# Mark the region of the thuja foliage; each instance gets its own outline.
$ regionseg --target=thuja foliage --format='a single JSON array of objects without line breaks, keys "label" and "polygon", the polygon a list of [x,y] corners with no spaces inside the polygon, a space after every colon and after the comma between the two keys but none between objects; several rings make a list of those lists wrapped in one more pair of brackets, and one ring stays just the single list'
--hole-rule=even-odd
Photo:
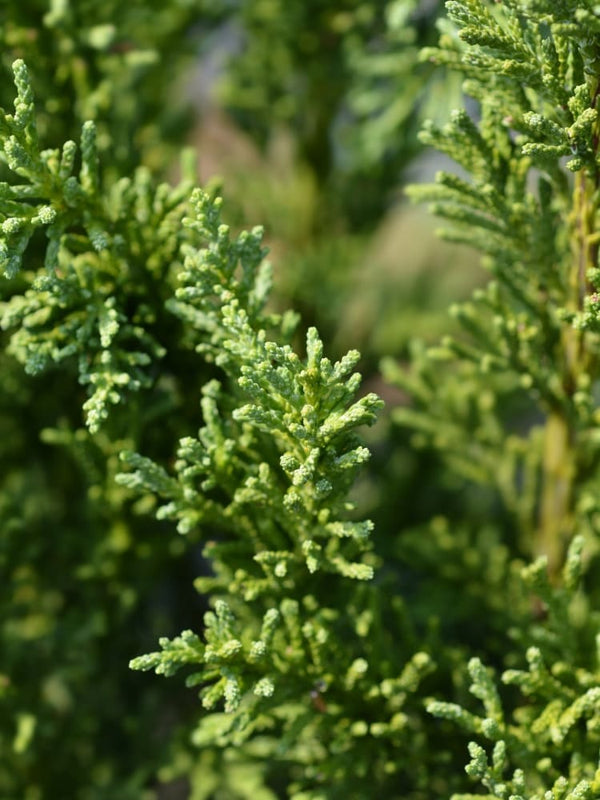
[{"label": "thuja foliage", "polygon": [[[371,508],[385,524],[375,530],[364,509],[384,486],[386,505],[419,503],[392,443],[372,435],[374,459],[361,439],[383,407],[374,392],[361,393],[357,351],[331,360],[316,329],[269,304],[272,279],[261,228],[232,231],[216,191],[195,186],[194,165],[184,157],[180,183],[164,184],[157,164],[169,156],[170,117],[158,112],[173,77],[160,69],[196,18],[208,28],[224,17],[244,18],[235,3],[210,13],[192,3],[77,4],[57,1],[46,8],[13,4],[0,29],[14,76],[13,109],[3,83],[0,119],[0,252],[3,344],[0,407],[2,613],[0,695],[0,794],[30,800],[67,796],[82,798],[153,798],[160,782],[182,775],[194,800],[367,798],[533,800],[591,800],[600,793],[598,594],[598,266],[600,14],[592,3],[542,0],[448,2],[439,48],[425,50],[424,61],[464,75],[465,106],[444,126],[426,125],[422,139],[459,163],[461,172],[440,172],[435,185],[411,190],[451,223],[444,235],[481,250],[492,280],[451,312],[463,331],[430,348],[415,342],[410,366],[386,365],[387,373],[405,392],[392,416],[428,454],[427,499],[405,531]],[[352,5],[322,17],[319,38],[285,39],[305,12],[293,3],[288,18],[277,3],[248,4],[246,20],[285,21],[276,55],[298,76],[305,53],[333,40],[332,63],[348,66],[339,51],[354,53],[356,70],[369,75],[367,52],[395,23],[398,40],[412,47],[413,35],[397,22],[418,24],[416,4],[395,2],[382,9]],[[259,117],[280,85],[260,71],[260,92],[249,96]],[[168,677],[181,673],[189,692],[140,675],[149,670]],[[248,65],[269,65],[259,32]],[[331,89],[345,97],[347,72]]]},{"label": "thuja foliage", "polygon": [[488,669],[476,658],[469,663],[473,694],[483,703],[483,713],[445,702],[430,702],[431,713],[454,719],[477,737],[468,748],[472,759],[466,770],[492,798],[557,798],[596,797],[599,789],[597,725],[598,702],[597,599],[592,577],[584,593],[578,587],[582,546],[591,554],[597,553],[598,491],[598,223],[599,185],[598,120],[600,20],[595,4],[576,2],[447,2],[447,10],[459,36],[444,36],[438,49],[427,50],[423,57],[457,69],[465,76],[464,93],[475,102],[455,113],[445,127],[427,126],[422,137],[461,165],[463,173],[439,172],[435,186],[413,188],[413,195],[431,200],[435,212],[450,222],[443,235],[481,250],[493,279],[468,302],[450,309],[463,328],[463,336],[445,339],[438,348],[416,351],[410,372],[396,375],[415,400],[415,406],[396,411],[397,421],[418,431],[418,441],[441,450],[456,475],[492,488],[512,520],[511,548],[515,554],[537,559],[524,573],[534,596],[533,612],[541,619],[513,632],[520,648],[504,654],[502,682],[519,693],[501,691]]},{"label": "thuja foliage", "polygon": [[[397,740],[413,741],[413,732],[401,708],[429,667],[428,655],[416,653],[396,675],[396,660],[383,657],[389,648],[385,615],[402,618],[401,603],[380,614],[378,593],[348,591],[345,582],[371,580],[375,562],[369,544],[370,523],[351,518],[348,491],[357,469],[369,455],[355,437],[355,427],[372,422],[380,402],[373,393],[354,400],[361,379],[353,371],[359,357],[356,351],[331,364],[314,329],[308,331],[303,359],[286,343],[295,326],[294,316],[265,313],[270,280],[259,229],[232,237],[220,217],[220,201],[188,187],[150,189],[144,172],[113,187],[108,208],[100,192],[94,123],[83,125],[77,162],[75,145],[67,142],[61,150],[39,150],[30,80],[23,61],[13,64],[17,93],[14,113],[2,115],[3,148],[8,168],[24,182],[4,183],[4,274],[17,285],[4,306],[4,328],[13,331],[7,350],[32,374],[70,361],[88,395],[81,408],[91,436],[118,428],[118,409],[151,385],[152,368],[165,354],[153,316],[135,296],[147,289],[154,269],[177,269],[173,294],[164,310],[184,320],[186,345],[220,370],[228,392],[215,379],[203,385],[203,425],[197,438],[181,439],[173,478],[156,462],[123,449],[121,459],[135,470],[119,477],[121,486],[149,490],[170,501],[157,510],[159,519],[177,518],[180,533],[209,529],[216,538],[205,548],[216,575],[199,582],[217,601],[206,618],[205,647],[191,631],[163,644],[162,652],[133,663],[169,674],[183,664],[204,666],[188,680],[205,685],[202,702],[210,709],[224,697],[226,714],[209,716],[206,730],[197,729],[194,740],[238,745],[258,730],[271,732],[270,750],[303,767],[294,786],[309,788],[330,779],[343,784],[349,745],[374,731],[377,739],[356,748],[356,775],[367,789],[376,756],[384,783],[408,765],[390,757]],[[357,720],[345,713],[344,695],[362,697],[368,663],[360,655],[366,635],[382,652],[375,678],[382,688],[360,702],[365,707]],[[13,750],[26,752],[36,724],[36,714],[21,712]],[[23,262],[39,227],[48,242],[37,270],[25,270]],[[47,431],[46,441],[71,444],[69,433]],[[145,217],[151,220],[153,229],[138,240]],[[297,740],[301,735],[317,749],[307,753]],[[329,745],[341,748],[340,759],[329,759]],[[345,613],[354,604],[357,618],[352,624]],[[350,744],[342,742],[351,723],[354,727]],[[115,443],[115,448],[137,438],[130,434]],[[161,272],[159,280],[168,288],[170,275]],[[325,602],[332,593],[337,602],[329,609]],[[86,445],[84,432],[72,438]]]},{"label": "thuja foliage", "polygon": [[[189,574],[181,558],[184,545],[160,537],[160,527],[143,518],[114,481],[120,449],[145,445],[156,458],[165,458],[183,420],[197,418],[196,402],[180,393],[180,375],[200,385],[207,375],[189,376],[183,332],[162,304],[171,293],[167,275],[183,234],[179,221],[186,209],[192,184],[160,188],[154,163],[161,149],[161,170],[167,167],[170,149],[163,144],[172,116],[163,99],[171,71],[162,64],[166,52],[184,37],[196,8],[174,2],[166,16],[144,4],[6,3],[0,12],[1,57],[9,63],[25,55],[32,72],[19,59],[2,81],[1,153],[2,385],[0,392],[1,526],[0,795],[7,798],[72,797],[142,797],[166,757],[159,728],[170,729],[174,718],[155,690],[142,697],[120,669],[135,641],[150,647],[152,627],[158,636],[177,601],[171,587]],[[174,67],[185,47],[179,47],[169,64]],[[151,726],[151,737],[134,734]]]},{"label": "thuja foliage", "polygon": [[[465,91],[478,102],[478,120],[459,110],[445,128],[427,127],[423,137],[462,165],[466,178],[442,172],[435,187],[413,191],[434,201],[434,210],[455,223],[447,235],[483,250],[494,280],[469,303],[452,309],[468,334],[415,356],[411,372],[399,379],[417,403],[396,412],[397,420],[418,430],[420,444],[432,444],[444,452],[454,474],[493,487],[512,524],[506,545],[513,558],[543,556],[519,577],[521,600],[512,620],[517,623],[502,653],[490,642],[481,643],[496,664],[512,667],[503,672],[503,682],[519,691],[502,695],[480,657],[469,660],[473,696],[483,701],[484,713],[480,716],[459,704],[435,699],[427,703],[428,714],[452,720],[494,746],[491,753],[473,741],[467,773],[480,781],[491,797],[593,797],[597,791],[598,744],[595,737],[598,693],[593,601],[578,594],[584,539],[593,547],[597,461],[594,368],[597,346],[595,314],[597,265],[596,210],[598,189],[596,52],[588,30],[599,24],[591,10],[567,4],[553,9],[517,2],[495,6],[473,2],[447,4],[459,36],[444,36],[441,48],[424,55],[466,73]],[[265,660],[266,671],[250,669],[252,648],[292,655],[284,640],[264,634],[266,620],[235,629],[236,619],[249,617],[246,604],[237,614],[228,602],[206,617],[206,645],[189,633],[174,641],[162,640],[162,651],[134,660],[134,667],[168,673],[182,665],[204,664],[204,669],[187,680],[206,684],[200,694],[208,708],[221,693],[226,701],[222,744],[229,745],[262,728],[276,732],[272,750],[263,751],[271,764],[280,754],[293,763],[294,753],[274,744],[286,739],[285,715],[278,708],[278,665]],[[357,729],[377,738],[377,723],[364,729],[352,713],[346,723],[343,772],[332,772],[338,748],[331,739],[322,765],[316,753],[286,792],[298,797],[369,796],[368,784],[360,788],[361,759],[369,740],[352,745]],[[438,790],[432,771],[425,779],[408,765],[396,773],[380,745],[370,758],[366,781],[383,780],[376,791],[389,796]],[[220,565],[216,576],[198,584],[235,592],[236,601],[254,602],[261,593],[248,585],[246,570],[230,571],[220,586]],[[259,578],[273,618],[278,611],[269,577],[287,577],[289,568],[261,542],[255,560],[279,559],[273,572]],[[425,771],[434,737],[417,711],[408,724],[421,731],[419,761]],[[176,489],[153,483],[149,464],[133,478],[167,497],[177,497]],[[324,721],[314,741],[329,743],[326,731],[338,713],[323,702]],[[371,637],[362,645],[365,670],[376,669]],[[503,583],[489,590],[506,591],[514,579],[508,570]],[[173,501],[161,513],[183,518]],[[353,640],[348,632],[337,655]],[[393,761],[398,769],[404,758],[399,751]],[[445,791],[458,784],[449,774]],[[531,592],[530,612],[522,598]],[[283,670],[291,684],[294,677],[287,666]],[[306,559],[310,572],[320,565]],[[189,455],[178,471],[189,469]]]},{"label": "thuja foliage", "polygon": [[[493,280],[468,303],[451,309],[469,335],[468,339],[448,340],[414,365],[413,389],[427,405],[427,414],[411,413],[414,424],[430,430],[439,446],[447,448],[455,466],[475,479],[493,483],[518,518],[522,553],[547,553],[552,573],[560,568],[569,539],[594,519],[597,415],[594,398],[598,340],[596,334],[596,292],[597,88],[595,82],[594,13],[576,4],[562,4],[545,11],[542,4],[507,3],[498,8],[479,3],[449,3],[448,8],[463,41],[446,41],[444,49],[426,52],[424,56],[461,68],[468,76],[463,88],[481,105],[478,123],[461,109],[444,128],[427,127],[422,137],[459,162],[470,178],[439,172],[436,187],[416,187],[412,194],[433,199],[433,210],[453,223],[442,234],[471,244],[484,252]],[[520,404],[535,421],[523,434],[510,429],[510,416],[505,413],[511,402]],[[450,359],[452,376],[434,391],[426,374]],[[488,392],[473,392],[483,374],[487,375]],[[451,382],[462,383],[462,403]]]},{"label": "thuja foliage", "polygon": [[[371,526],[352,511],[348,490],[368,451],[354,438],[354,428],[372,420],[379,403],[372,394],[357,400],[356,352],[330,364],[315,331],[310,330],[296,357],[291,347],[295,318],[265,312],[270,280],[259,230],[231,237],[220,220],[219,201],[209,193],[193,193],[193,165],[184,158],[183,179],[176,188],[160,182],[171,161],[171,141],[183,138],[185,118],[166,97],[195,40],[193,35],[213,26],[228,9],[175,1],[171,3],[7,3],[0,14],[3,63],[14,72],[1,83],[1,154],[2,368],[0,457],[2,461],[2,608],[0,686],[0,795],[9,798],[52,798],[67,793],[75,798],[153,797],[166,760],[188,777],[195,792],[255,793],[257,786],[322,785],[327,774],[342,774],[348,757],[343,754],[323,773],[328,741],[343,740],[348,722],[343,703],[322,696],[342,673],[340,692],[363,696],[362,641],[372,637],[382,657],[375,679],[382,685],[358,715],[357,738],[374,727],[386,748],[370,742],[356,761],[363,786],[369,784],[374,751],[383,776],[415,770],[409,755],[398,765],[390,754],[400,738],[411,752],[420,735],[418,720],[407,723],[401,710],[431,662],[415,645],[398,647],[386,631],[398,629],[404,612],[399,600],[383,610],[379,594],[367,591],[364,602],[345,586],[363,585],[377,565],[369,540]],[[229,627],[255,629],[256,646],[240,631],[239,669],[223,685],[214,673],[198,678],[233,707],[247,685],[263,701],[281,690],[257,727],[274,731],[264,754],[279,747],[278,731],[286,730],[291,750],[282,747],[274,774],[263,780],[267,759],[256,759],[257,736],[240,756],[209,733],[217,715],[194,738],[200,760],[182,732],[164,743],[175,721],[181,724],[196,710],[185,697],[155,683],[142,684],[124,665],[178,619],[202,631],[197,606],[179,589],[211,564],[214,575],[204,586],[216,603],[215,638],[228,638]],[[130,487],[163,493],[167,504],[152,521],[152,499],[134,500]],[[285,642],[294,657],[278,664],[266,652],[270,641]],[[120,453],[133,471],[116,483]],[[172,517],[186,537],[163,535]],[[200,532],[207,540],[205,557],[194,548]],[[234,724],[242,731],[248,715],[237,709]],[[178,438],[181,443],[173,478],[171,461]],[[349,625],[345,612],[352,606],[357,622]],[[348,650],[337,651],[348,632]]]}]

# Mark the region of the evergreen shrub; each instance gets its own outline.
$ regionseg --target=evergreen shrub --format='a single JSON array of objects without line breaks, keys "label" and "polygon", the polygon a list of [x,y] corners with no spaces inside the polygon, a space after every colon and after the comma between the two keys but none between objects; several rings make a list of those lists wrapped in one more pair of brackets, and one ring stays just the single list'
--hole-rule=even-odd
[{"label": "evergreen shrub", "polygon": [[[438,46],[422,51],[423,71],[408,61],[395,73],[391,40],[412,54],[426,5],[404,0],[382,4],[325,3],[316,37],[303,3],[218,3],[209,9],[194,0],[118,3],[8,2],[0,18],[3,63],[11,63],[15,89],[0,86],[0,248],[1,286],[0,481],[0,797],[10,800],[191,798],[195,800],[347,800],[389,799],[592,800],[600,796],[599,559],[600,417],[599,402],[600,10],[591,0],[449,0]],[[197,187],[194,159],[184,150],[176,186],[163,180],[175,146],[185,137],[186,117],[170,104],[174,83],[195,43],[231,24],[243,33],[243,58],[228,71],[227,101],[259,138],[269,133],[269,112],[308,122],[297,131],[298,155],[321,177],[323,201],[340,176],[328,138],[335,124],[329,95],[319,135],[299,110],[319,101],[317,66],[302,61],[324,48],[340,113],[360,97],[356,141],[376,143],[360,164],[387,151],[375,132],[393,128],[383,109],[398,76],[413,75],[398,116],[407,141],[432,64],[463,76],[464,105],[444,124],[426,123],[421,138],[459,165],[409,192],[449,222],[442,235],[481,252],[491,278],[468,300],[452,304],[447,336],[435,343],[413,340],[409,358],[384,360],[386,409],[375,392],[360,388],[359,352],[328,358],[328,342],[274,294],[263,228],[233,229],[215,186]],[[139,671],[177,677],[164,683]],[[263,35],[271,21],[274,51]]]}]

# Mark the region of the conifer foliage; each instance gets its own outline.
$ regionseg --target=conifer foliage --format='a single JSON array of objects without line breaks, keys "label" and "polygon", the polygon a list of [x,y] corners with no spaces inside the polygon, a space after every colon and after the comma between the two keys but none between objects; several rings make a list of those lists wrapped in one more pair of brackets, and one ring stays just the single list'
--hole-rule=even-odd
[{"label": "conifer foliage", "polygon": [[[481,372],[489,376],[490,396],[469,391],[473,402],[452,410],[447,407],[455,394],[448,384],[427,405],[427,413],[412,421],[436,432],[437,440],[464,464],[458,465],[479,480],[494,482],[520,519],[522,552],[548,555],[551,572],[559,570],[576,524],[580,533],[595,505],[593,483],[598,459],[594,392],[598,347],[596,316],[598,169],[597,57],[593,35],[599,24],[593,12],[576,3],[509,3],[450,2],[447,9],[461,37],[423,55],[466,73],[465,90],[480,106],[480,120],[476,123],[465,110],[457,111],[443,130],[431,125],[424,130],[423,139],[454,159],[467,173],[468,179],[440,171],[435,187],[414,187],[413,195],[433,199],[433,211],[452,222],[442,235],[469,243],[486,254],[485,262],[493,280],[467,304],[451,309],[470,337],[460,341],[449,340],[429,355],[438,360],[452,359],[457,381],[478,380]],[[543,416],[544,424],[531,426],[527,435],[512,435],[503,414],[511,396]],[[425,400],[428,365],[420,365],[415,369],[415,391]],[[465,415],[475,415],[468,424]]]},{"label": "conifer foliage", "polygon": [[[426,126],[422,137],[462,166],[463,175],[440,171],[435,186],[413,187],[413,196],[431,200],[433,211],[451,223],[441,234],[482,251],[493,279],[468,302],[450,309],[463,328],[463,336],[445,339],[440,346],[417,354],[409,374],[395,373],[416,400],[415,407],[396,411],[397,420],[418,430],[420,439],[441,450],[456,473],[494,488],[513,521],[515,553],[539,558],[522,573],[545,624],[533,620],[517,632],[524,653],[503,653],[503,684],[518,687],[521,698],[507,714],[502,693],[479,658],[470,660],[471,691],[484,705],[481,717],[455,704],[433,701],[428,708],[434,715],[451,718],[479,737],[468,748],[472,759],[466,770],[494,800],[596,797],[600,788],[598,765],[598,655],[594,638],[596,629],[595,593],[578,594],[582,546],[597,552],[598,422],[598,213],[600,200],[599,95],[600,16],[594,3],[511,0],[499,3],[468,0],[445,4],[458,36],[443,36],[439,48],[425,50],[423,56],[464,74],[464,93],[475,102],[456,112],[445,127]],[[522,421],[515,429],[515,409],[521,409]]]},{"label": "conifer foliage", "polygon": [[[421,138],[460,165],[409,191],[449,223],[442,235],[479,250],[492,278],[468,300],[451,306],[456,333],[433,346],[415,342],[409,366],[387,360],[384,373],[405,391],[391,418],[427,454],[429,505],[409,530],[373,526],[364,507],[382,484],[409,507],[409,479],[392,450],[399,438],[385,423],[373,436],[375,459],[361,438],[383,413],[377,394],[361,391],[356,350],[332,361],[317,330],[272,301],[273,277],[261,226],[234,232],[215,190],[196,186],[193,159],[182,157],[182,179],[175,187],[165,182],[157,163],[170,152],[171,118],[158,114],[173,75],[157,68],[197,18],[206,31],[222,19],[285,21],[289,33],[300,5],[252,4],[247,18],[235,4],[210,11],[195,2],[80,4],[54,1],[31,29],[17,3],[0,25],[0,38],[13,60],[14,109],[0,88],[0,240],[1,298],[0,475],[0,797],[150,800],[171,777],[182,776],[193,800],[343,800],[453,798],[457,800],[592,800],[600,795],[599,560],[600,153],[600,10],[585,0],[450,0],[438,47],[424,50],[423,60],[464,76],[465,104],[443,125],[427,123]],[[334,63],[347,44],[335,97],[355,97],[351,53],[362,78],[380,74],[377,35],[384,31],[412,49],[420,6],[398,0],[380,8],[348,2],[347,13],[325,13],[324,37],[337,35]],[[269,124],[263,99],[280,86],[254,88],[233,69],[231,86],[258,103],[260,128]],[[301,75],[300,43],[282,36],[275,54]],[[265,40],[248,25],[248,64],[264,65]],[[189,691],[182,702],[176,680],[162,683],[139,671],[182,677]],[[331,144],[311,132],[310,145],[331,155]],[[366,142],[378,127],[374,115],[357,138]],[[402,121],[415,118],[409,97],[400,104]],[[77,101],[68,107],[55,86],[66,87]],[[156,92],[141,88],[141,76],[156,77]],[[189,611],[192,579],[199,604]]]}]

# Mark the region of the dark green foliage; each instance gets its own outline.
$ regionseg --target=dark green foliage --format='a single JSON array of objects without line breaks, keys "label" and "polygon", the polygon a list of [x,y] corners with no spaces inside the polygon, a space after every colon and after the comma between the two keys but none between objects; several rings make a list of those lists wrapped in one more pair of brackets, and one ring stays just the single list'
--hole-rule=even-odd
[{"label": "dark green foliage", "polygon": [[[35,82],[42,94],[35,97],[24,62],[15,62],[16,102],[8,75],[2,83],[3,105],[1,139],[3,178],[0,201],[2,222],[2,391],[0,403],[2,483],[0,564],[2,624],[1,628],[0,795],[5,798],[96,797],[143,798],[167,756],[164,738],[174,721],[169,705],[183,718],[182,705],[152,690],[145,694],[124,673],[121,665],[162,631],[173,613],[188,614],[171,587],[194,576],[182,559],[185,544],[164,538],[160,527],[143,518],[114,480],[120,449],[145,445],[156,458],[165,459],[178,426],[200,416],[192,399],[181,395],[179,377],[190,354],[177,322],[156,300],[169,294],[168,271],[182,241],[179,232],[191,186],[161,187],[149,168],[140,164],[133,129],[161,122],[148,104],[159,83],[145,98],[137,81],[161,59],[161,51],[127,70],[125,53],[111,50],[111,43],[152,16],[142,7],[55,4],[50,8],[15,3],[2,12],[0,31],[5,59],[23,54],[35,67]],[[183,9],[147,35],[149,48],[177,39],[190,22],[192,8]],[[105,84],[94,99],[89,81]],[[85,417],[93,434],[81,427]],[[146,726],[157,733],[139,735]]]},{"label": "dark green foliage", "polygon": [[[4,67],[8,70],[15,59],[24,57],[35,69],[32,78],[37,101],[37,124],[45,147],[57,147],[75,136],[84,122],[92,119],[97,125],[99,152],[111,156],[101,160],[103,170],[110,170],[116,180],[143,162],[163,171],[173,151],[166,147],[169,142],[180,143],[186,125],[179,106],[169,107],[168,99],[175,80],[193,53],[195,40],[189,30],[201,13],[206,26],[212,25],[214,15],[201,0],[172,0],[168,2],[140,0],[124,3],[115,0],[72,2],[68,0],[29,0],[25,3],[6,0],[0,13],[0,50]],[[0,91],[0,105],[6,109],[12,103],[12,86],[4,79]]]}]

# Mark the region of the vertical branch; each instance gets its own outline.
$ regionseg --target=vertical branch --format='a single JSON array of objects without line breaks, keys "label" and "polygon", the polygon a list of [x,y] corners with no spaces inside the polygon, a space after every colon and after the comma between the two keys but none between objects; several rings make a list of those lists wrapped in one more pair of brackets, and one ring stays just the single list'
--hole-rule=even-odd
[{"label": "vertical branch", "polygon": [[548,568],[551,576],[556,576],[560,570],[568,542],[572,536],[574,519],[573,512],[574,486],[576,471],[573,428],[563,413],[556,410],[548,416],[545,428],[545,437],[542,468],[542,488],[540,504],[536,555],[545,555],[548,560]]},{"label": "vertical branch", "polygon": [[[555,577],[561,568],[568,544],[574,533],[574,507],[578,468],[577,457],[577,420],[572,401],[582,375],[589,371],[589,354],[586,347],[586,333],[566,323],[561,333],[561,365],[563,389],[567,403],[552,410],[547,418],[542,468],[542,488],[540,504],[537,552],[547,556],[550,575]],[[570,222],[570,240],[572,244],[572,254],[568,284],[567,308],[574,312],[582,312],[585,298],[592,290],[587,279],[588,271],[598,265],[598,238],[594,229],[598,205],[600,174],[595,158],[600,143],[600,126],[596,120],[592,142],[594,162],[591,167],[576,172],[573,195],[573,210]],[[596,107],[600,89],[600,82],[593,91],[592,107]]]}]

